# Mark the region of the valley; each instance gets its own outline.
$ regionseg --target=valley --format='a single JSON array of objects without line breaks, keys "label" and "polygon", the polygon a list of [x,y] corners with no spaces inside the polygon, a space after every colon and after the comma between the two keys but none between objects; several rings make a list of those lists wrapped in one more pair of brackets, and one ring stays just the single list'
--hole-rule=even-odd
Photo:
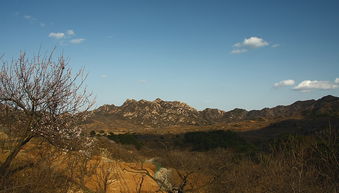
[{"label": "valley", "polygon": [[[337,155],[338,139],[334,137],[338,134],[339,118],[339,97],[326,96],[317,100],[299,101],[290,105],[251,111],[236,109],[227,112],[216,109],[208,109],[198,111],[184,103],[163,101],[128,100],[121,106],[105,105],[89,112],[89,118],[80,124],[84,129],[84,136],[92,142],[88,148],[74,151],[56,147],[40,138],[33,140],[19,153],[18,158],[12,167],[23,168],[9,179],[12,184],[5,184],[10,192],[23,192],[19,184],[28,183],[24,176],[29,176],[37,184],[43,183],[51,185],[31,189],[37,192],[55,192],[57,184],[63,184],[64,188],[59,191],[84,193],[147,192],[198,192],[202,193],[233,192],[269,192],[273,187],[275,192],[288,192],[295,188],[314,193],[324,189],[328,192],[337,186],[338,162],[333,162]],[[8,155],[16,140],[15,135],[5,130],[1,132],[2,161]],[[318,147],[325,145],[330,151],[324,152]],[[324,172],[331,177],[321,179]],[[313,176],[318,176],[321,180],[314,180]],[[293,183],[297,179],[303,180],[298,183]],[[331,158],[322,156],[336,156]]]}]

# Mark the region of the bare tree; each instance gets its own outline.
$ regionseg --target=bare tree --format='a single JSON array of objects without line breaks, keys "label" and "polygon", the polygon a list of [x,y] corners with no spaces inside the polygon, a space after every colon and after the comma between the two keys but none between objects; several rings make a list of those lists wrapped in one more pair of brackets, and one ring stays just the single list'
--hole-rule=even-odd
[{"label": "bare tree", "polygon": [[2,122],[4,128],[14,134],[18,142],[10,152],[5,160],[0,166],[0,174],[4,176],[8,174],[11,163],[26,144],[33,138],[39,137],[58,147],[73,150],[81,141],[81,128],[79,123],[83,121],[88,115],[87,111],[93,103],[90,95],[84,86],[84,81],[86,77],[82,70],[72,75],[71,69],[68,65],[68,60],[61,56],[53,61],[53,50],[50,55],[46,56],[37,55],[30,59],[27,58],[25,53],[21,53],[19,57],[9,62],[3,61],[0,72],[0,102],[7,110],[9,116],[6,122]]},{"label": "bare tree", "polygon": [[[167,168],[161,166],[154,174],[144,167],[144,162],[141,162],[137,165],[133,167],[129,166],[129,167],[124,168],[124,171],[130,172],[142,175],[140,180],[143,182],[144,178],[147,177],[152,180],[157,184],[159,188],[157,192],[175,193],[196,192],[205,192],[204,190],[215,181],[215,176],[207,175],[209,162],[210,158],[205,155],[179,151],[170,151],[169,152],[167,148],[166,151],[162,152],[163,158],[160,158],[165,164]],[[141,182],[138,190],[140,190],[142,186]]]}]

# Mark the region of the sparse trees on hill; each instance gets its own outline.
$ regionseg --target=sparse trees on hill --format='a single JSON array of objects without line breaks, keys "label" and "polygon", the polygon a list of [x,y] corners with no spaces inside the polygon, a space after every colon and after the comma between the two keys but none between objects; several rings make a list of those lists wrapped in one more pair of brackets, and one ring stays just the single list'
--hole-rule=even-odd
[{"label": "sparse trees on hill", "polygon": [[81,139],[81,130],[79,123],[85,119],[87,115],[87,111],[92,104],[91,98],[84,85],[85,77],[82,70],[73,75],[71,69],[68,65],[68,60],[62,56],[53,61],[53,50],[50,55],[43,57],[39,55],[30,59],[22,52],[18,58],[9,62],[3,62],[0,71],[0,102],[4,110],[1,123],[3,128],[8,132],[14,134],[17,142],[14,148],[10,151],[5,160],[0,166],[0,174],[4,176],[8,174],[11,163],[26,144],[33,138],[39,137],[58,147],[69,149],[75,149],[79,146]]}]

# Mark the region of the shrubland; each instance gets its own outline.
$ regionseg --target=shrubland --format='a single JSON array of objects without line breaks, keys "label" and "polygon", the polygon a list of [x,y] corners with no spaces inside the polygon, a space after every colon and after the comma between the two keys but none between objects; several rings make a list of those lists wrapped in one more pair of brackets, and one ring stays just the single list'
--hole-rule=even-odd
[{"label": "shrubland", "polygon": [[[226,134],[224,140],[231,140],[229,145],[216,145],[218,140],[207,140],[201,146],[210,148],[197,149],[195,144],[200,142],[195,138],[193,145],[191,139],[187,142],[184,136],[168,138],[160,136],[164,141],[145,143],[140,136],[134,136],[131,143],[121,143],[121,139],[115,141],[105,136],[92,136],[94,146],[84,151],[67,151],[38,139],[31,141],[27,147],[20,153],[17,160],[13,163],[12,168],[18,170],[2,181],[4,187],[3,192],[69,192],[73,191],[92,192],[116,192],[114,188],[119,187],[120,192],[152,192],[156,191],[163,192],[312,192],[336,192],[338,188],[338,148],[337,129],[327,128],[308,135],[298,135],[294,134],[284,135],[259,143],[251,143],[239,137],[236,132],[231,134],[238,137],[229,139]],[[8,145],[2,148],[2,155],[6,154]],[[206,131],[206,138],[211,138],[211,133]],[[198,132],[198,136],[204,140],[203,133]],[[135,145],[133,143],[143,144],[142,148]],[[241,139],[234,145],[232,140]],[[177,139],[170,143],[170,139]],[[116,183],[118,181],[127,183]],[[4,145],[7,141],[2,141]],[[8,140],[12,138],[8,136]]]}]

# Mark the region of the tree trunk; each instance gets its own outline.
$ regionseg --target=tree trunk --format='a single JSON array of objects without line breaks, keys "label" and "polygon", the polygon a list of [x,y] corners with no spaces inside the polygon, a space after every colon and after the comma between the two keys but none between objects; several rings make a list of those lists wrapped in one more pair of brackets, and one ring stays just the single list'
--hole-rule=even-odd
[{"label": "tree trunk", "polygon": [[17,155],[23,147],[26,144],[34,137],[32,136],[27,136],[12,150],[6,159],[5,162],[2,163],[0,167],[0,175],[2,176],[6,176],[8,173],[8,168],[10,167],[11,163],[13,160]]}]

